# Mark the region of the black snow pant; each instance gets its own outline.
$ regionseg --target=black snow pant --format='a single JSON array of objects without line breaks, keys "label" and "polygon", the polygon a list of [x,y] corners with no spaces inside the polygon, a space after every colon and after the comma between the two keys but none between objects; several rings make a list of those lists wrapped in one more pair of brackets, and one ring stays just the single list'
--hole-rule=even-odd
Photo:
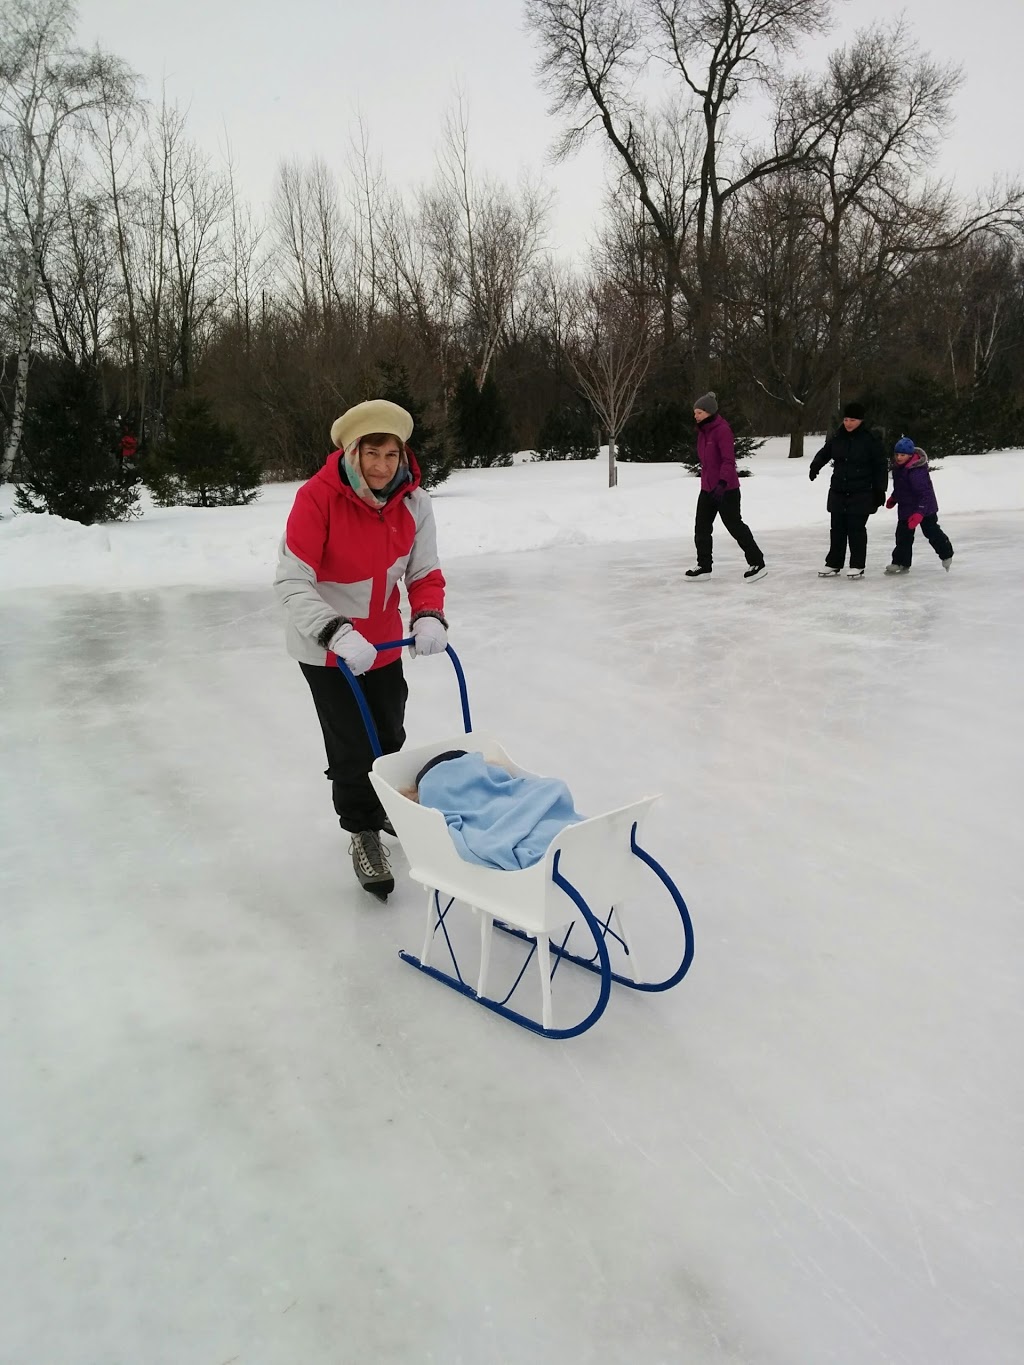
[{"label": "black snow pant", "polygon": [[831,527],[830,546],[825,562],[827,567],[837,570],[843,569],[849,545],[849,563],[851,569],[864,569],[866,564],[868,514],[839,511],[833,511],[831,515]]},{"label": "black snow pant", "polygon": [[[338,668],[299,663],[311,691],[323,734],[328,764],[325,775],[332,781],[333,803],[342,828],[351,833],[381,829],[385,813],[370,783],[368,775],[374,756],[357,703],[347,680]],[[357,680],[367,701],[377,729],[382,752],[386,754],[399,751],[405,742],[404,718],[408,689],[400,659],[362,675]]]},{"label": "black snow pant", "polygon": [[[923,518],[920,524],[920,529],[940,559],[944,560],[953,557],[953,548],[947,536],[939,525],[937,515],[933,514]],[[892,563],[909,568],[911,564],[915,531],[910,528],[907,521],[901,519],[897,525]]]},{"label": "black snow pant", "polygon": [[737,542],[750,567],[760,567],[765,561],[749,527],[742,520],[740,506],[740,489],[726,490],[720,498],[702,489],[699,493],[696,507],[694,539],[698,566],[707,570],[712,569],[712,531],[716,516],[720,514],[724,527]]}]

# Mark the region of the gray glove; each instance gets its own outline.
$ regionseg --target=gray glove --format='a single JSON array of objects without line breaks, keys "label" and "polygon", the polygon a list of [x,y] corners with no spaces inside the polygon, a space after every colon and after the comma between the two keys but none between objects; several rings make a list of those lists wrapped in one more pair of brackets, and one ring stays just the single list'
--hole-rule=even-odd
[{"label": "gray glove", "polygon": [[412,625],[414,643],[411,648],[411,652],[414,657],[423,656],[443,652],[447,645],[447,630],[441,620],[434,616],[426,615],[417,618]]},{"label": "gray glove", "polygon": [[329,650],[342,659],[353,674],[358,676],[370,670],[377,658],[377,649],[359,632],[349,623],[342,625],[332,638],[328,646]]}]

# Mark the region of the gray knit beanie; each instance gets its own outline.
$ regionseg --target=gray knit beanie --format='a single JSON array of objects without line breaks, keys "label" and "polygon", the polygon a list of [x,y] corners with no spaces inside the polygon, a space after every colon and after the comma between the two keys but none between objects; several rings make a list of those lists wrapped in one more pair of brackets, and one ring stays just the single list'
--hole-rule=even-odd
[{"label": "gray knit beanie", "polygon": [[693,405],[695,409],[699,409],[713,415],[718,412],[718,404],[716,395],[714,391],[710,391],[696,398]]}]

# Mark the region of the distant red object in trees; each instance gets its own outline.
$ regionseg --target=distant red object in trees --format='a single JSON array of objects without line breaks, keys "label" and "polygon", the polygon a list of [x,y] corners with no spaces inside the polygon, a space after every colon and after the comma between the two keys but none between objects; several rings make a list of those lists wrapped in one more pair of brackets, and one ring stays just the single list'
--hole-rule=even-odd
[{"label": "distant red object in trees", "polygon": [[121,444],[121,455],[122,459],[132,459],[136,455],[138,447],[138,441],[132,434],[126,434],[122,437]]}]

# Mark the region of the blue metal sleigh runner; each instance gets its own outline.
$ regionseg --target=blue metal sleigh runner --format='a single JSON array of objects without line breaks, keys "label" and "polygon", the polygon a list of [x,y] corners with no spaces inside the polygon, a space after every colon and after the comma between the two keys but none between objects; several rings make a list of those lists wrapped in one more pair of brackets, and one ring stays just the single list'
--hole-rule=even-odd
[{"label": "blue metal sleigh runner", "polygon": [[[694,948],[692,924],[684,899],[667,871],[640,845],[639,834],[656,797],[650,797],[566,827],[555,837],[540,862],[517,871],[498,870],[466,861],[459,855],[442,812],[402,794],[414,787],[416,775],[430,759],[455,748],[478,752],[517,775],[535,776],[515,763],[492,735],[472,729],[464,671],[450,644],[446,649],[455,669],[461,695],[464,734],[384,756],[360,685],[340,659],[337,664],[351,685],[376,756],[369,778],[409,860],[409,877],[427,890],[427,923],[420,957],[401,951],[402,960],[497,1014],[548,1038],[570,1038],[595,1025],[607,1006],[613,982],[633,990],[660,993],[678,984],[691,966]],[[643,890],[644,884],[659,886],[673,906],[682,928],[682,956],[669,974],[654,980],[641,978],[631,937],[626,903]],[[553,1026],[552,983],[563,961],[596,975],[599,986],[596,1002],[582,1018],[568,1026]],[[511,988],[499,999],[488,994],[494,929],[528,944],[527,956]],[[479,917],[479,959],[474,987],[460,967],[446,920],[456,905],[464,905]],[[512,1007],[509,1002],[517,991],[526,989],[527,970],[535,959],[540,987],[540,1019]],[[613,970],[609,946],[624,960],[631,974]],[[451,971],[430,963],[443,947]],[[411,638],[377,646],[382,651],[412,644]]]}]

